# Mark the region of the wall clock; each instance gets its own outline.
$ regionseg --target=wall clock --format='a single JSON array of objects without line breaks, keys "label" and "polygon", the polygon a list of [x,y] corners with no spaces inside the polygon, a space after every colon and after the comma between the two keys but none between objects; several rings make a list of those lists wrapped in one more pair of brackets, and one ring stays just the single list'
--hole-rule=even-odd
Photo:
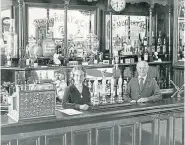
[{"label": "wall clock", "polygon": [[125,0],[109,0],[109,5],[113,11],[117,12],[121,12],[125,7],[126,3]]}]

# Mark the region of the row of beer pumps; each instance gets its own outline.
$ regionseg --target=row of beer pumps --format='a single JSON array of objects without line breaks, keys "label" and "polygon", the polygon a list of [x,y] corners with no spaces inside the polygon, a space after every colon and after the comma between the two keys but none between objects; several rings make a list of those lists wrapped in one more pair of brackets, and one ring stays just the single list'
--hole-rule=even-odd
[{"label": "row of beer pumps", "polygon": [[91,104],[94,105],[98,105],[102,104],[102,105],[106,104],[123,103],[123,98],[122,100],[123,95],[125,95],[127,87],[128,79],[127,80],[123,80],[121,75],[118,79],[116,79],[113,77],[105,77],[103,76],[102,78],[88,79],[88,77],[85,81],[85,86],[86,84],[89,88],[91,95]]}]

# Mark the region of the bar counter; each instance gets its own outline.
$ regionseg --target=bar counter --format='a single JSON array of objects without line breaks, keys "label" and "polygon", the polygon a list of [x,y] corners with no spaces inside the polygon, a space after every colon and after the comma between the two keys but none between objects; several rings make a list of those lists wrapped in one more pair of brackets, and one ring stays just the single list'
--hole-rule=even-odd
[{"label": "bar counter", "polygon": [[16,145],[21,144],[50,145],[56,145],[60,144],[69,145],[69,144],[76,145],[119,145],[123,144],[124,145],[145,145],[153,144],[151,145],[166,144],[168,145],[175,144],[181,145],[184,144],[184,100],[170,99],[166,99],[159,102],[151,103],[134,104],[130,105],[128,103],[124,106],[114,108],[102,109],[90,109],[87,111],[83,111],[83,113],[79,115],[70,116],[56,110],[56,118],[48,119],[40,119],[32,121],[22,122],[16,122],[10,119],[6,114],[7,113],[1,115],[1,135],[2,145],[6,144]]}]

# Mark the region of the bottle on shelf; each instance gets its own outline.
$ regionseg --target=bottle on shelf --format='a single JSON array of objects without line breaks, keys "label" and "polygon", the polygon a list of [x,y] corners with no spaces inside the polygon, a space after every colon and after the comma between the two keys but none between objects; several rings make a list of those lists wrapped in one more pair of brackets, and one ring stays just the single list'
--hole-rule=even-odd
[{"label": "bottle on shelf", "polygon": [[139,50],[137,55],[138,59],[138,62],[142,60],[142,52],[143,51]]},{"label": "bottle on shelf", "polygon": [[137,41],[139,48],[141,46],[142,42],[141,37],[139,32],[139,34],[138,43]]},{"label": "bottle on shelf", "polygon": [[12,66],[12,59],[10,55],[7,55],[7,66],[10,67]]},{"label": "bottle on shelf", "polygon": [[146,46],[148,45],[147,33],[148,27],[148,21],[146,17],[146,23],[145,36],[143,38],[143,45]]},{"label": "bottle on shelf", "polygon": [[30,67],[30,62],[31,64],[30,60],[31,61],[29,56],[30,55],[26,53],[25,55],[25,59],[26,67]]},{"label": "bottle on shelf", "polygon": [[38,56],[37,56],[34,61],[34,68],[38,67]]},{"label": "bottle on shelf", "polygon": [[15,21],[14,19],[10,19],[10,25],[9,32],[7,38],[7,46],[6,55],[10,55],[12,59],[13,58],[17,58],[18,48],[18,43],[17,45],[18,38],[17,34],[15,32]]},{"label": "bottle on shelf", "polygon": [[144,61],[147,61],[148,63],[149,58],[148,60],[149,56],[149,54],[146,46],[145,48],[143,56],[144,54]]},{"label": "bottle on shelf", "polygon": [[152,52],[155,52],[155,41],[154,32],[152,30]]},{"label": "bottle on shelf", "polygon": [[159,31],[159,35],[157,45],[157,52],[160,53],[161,51],[161,46],[162,42],[161,37],[161,31]]},{"label": "bottle on shelf", "polygon": [[98,64],[98,53],[96,52],[94,56],[94,64]]},{"label": "bottle on shelf", "polygon": [[163,48],[163,54],[166,54],[166,39],[164,37]]},{"label": "bottle on shelf", "polygon": [[146,46],[148,45],[147,37],[145,36],[143,39],[143,45]]}]

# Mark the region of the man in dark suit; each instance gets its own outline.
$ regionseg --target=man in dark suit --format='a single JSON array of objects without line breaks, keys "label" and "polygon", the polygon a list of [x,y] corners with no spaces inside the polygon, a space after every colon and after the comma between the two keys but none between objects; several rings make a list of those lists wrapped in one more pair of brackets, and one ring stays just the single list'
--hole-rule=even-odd
[{"label": "man in dark suit", "polygon": [[129,82],[127,87],[127,91],[125,96],[124,94],[124,100],[127,101],[133,102],[137,102],[141,103],[151,101],[157,101],[162,99],[160,89],[157,83],[154,79],[147,76],[147,74],[149,67],[148,63],[144,61],[140,61],[139,63],[138,61],[136,68],[137,66],[138,77],[132,78]]}]

